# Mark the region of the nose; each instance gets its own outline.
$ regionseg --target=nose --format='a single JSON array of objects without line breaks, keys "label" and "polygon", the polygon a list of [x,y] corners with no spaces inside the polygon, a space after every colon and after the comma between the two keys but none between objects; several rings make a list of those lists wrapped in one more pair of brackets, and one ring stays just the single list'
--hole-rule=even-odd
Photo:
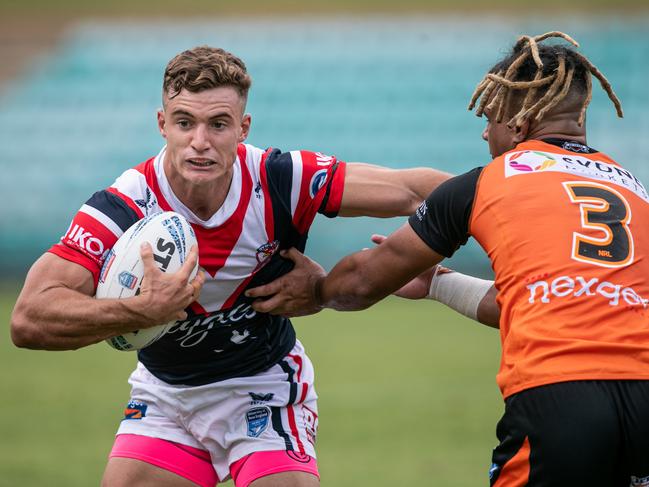
[{"label": "nose", "polygon": [[194,150],[198,152],[203,152],[209,149],[209,143],[207,127],[202,124],[197,124],[192,135],[192,140],[191,145]]}]

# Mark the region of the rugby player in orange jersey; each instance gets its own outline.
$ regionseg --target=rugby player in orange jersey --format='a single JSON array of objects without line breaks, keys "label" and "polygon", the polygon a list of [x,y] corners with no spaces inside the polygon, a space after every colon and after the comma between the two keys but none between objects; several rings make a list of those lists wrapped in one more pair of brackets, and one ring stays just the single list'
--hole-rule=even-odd
[{"label": "rugby player in orange jersey", "polygon": [[[247,292],[258,300],[253,306],[260,311],[295,315],[315,312],[324,307],[345,310],[364,309],[393,292],[412,298],[440,295],[439,285],[446,286],[443,300],[468,315],[501,328],[502,358],[497,380],[505,399],[505,412],[496,430],[500,443],[494,450],[490,478],[491,486],[649,486],[649,258],[649,195],[640,181],[610,157],[590,147],[586,142],[585,113],[591,97],[591,74],[598,79],[622,117],[621,106],[604,75],[572,47],[541,42],[554,36],[578,46],[568,35],[554,32],[535,37],[521,36],[509,55],[495,65],[477,87],[469,108],[481,98],[476,114],[486,114],[488,121],[484,134],[494,161],[448,181],[434,191],[404,226],[385,240],[375,237],[380,246],[345,257],[327,276],[319,266],[294,250],[286,253],[298,266],[278,281]],[[450,256],[472,235],[487,252],[495,272],[496,304],[488,282],[474,285],[471,280],[433,280],[431,266]]]}]

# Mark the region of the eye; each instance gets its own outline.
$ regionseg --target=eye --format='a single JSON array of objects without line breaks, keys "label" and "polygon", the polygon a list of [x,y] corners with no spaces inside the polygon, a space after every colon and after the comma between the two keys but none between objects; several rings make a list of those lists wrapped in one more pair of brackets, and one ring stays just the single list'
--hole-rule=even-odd
[{"label": "eye", "polygon": [[225,128],[226,125],[225,122],[219,120],[217,121],[212,122],[212,127],[216,129],[220,129]]},{"label": "eye", "polygon": [[182,129],[186,129],[190,127],[191,125],[189,120],[185,119],[180,119],[175,123]]}]

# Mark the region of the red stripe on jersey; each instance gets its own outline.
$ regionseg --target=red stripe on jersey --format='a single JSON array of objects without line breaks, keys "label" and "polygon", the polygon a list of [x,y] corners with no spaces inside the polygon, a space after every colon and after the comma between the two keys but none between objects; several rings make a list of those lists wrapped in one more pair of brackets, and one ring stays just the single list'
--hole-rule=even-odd
[{"label": "red stripe on jersey", "polygon": [[287,409],[287,413],[290,427],[292,435],[295,437],[297,443],[298,449],[301,454],[305,454],[304,446],[300,438],[295,419],[294,406],[290,405]]},{"label": "red stripe on jersey", "polygon": [[242,231],[244,218],[249,206],[252,190],[252,178],[246,163],[246,150],[244,145],[240,144],[237,151],[242,175],[242,184],[238,206],[232,215],[220,227],[208,229],[192,224],[196,234],[199,245],[199,265],[213,277],[224,265],[240,236]]},{"label": "red stripe on jersey", "polygon": [[308,389],[308,385],[307,383],[303,383],[302,386],[302,393],[298,402],[299,403],[303,403],[306,398]]},{"label": "red stripe on jersey", "polygon": [[262,156],[260,164],[260,175],[264,198],[265,224],[268,241],[271,242],[274,240],[274,218],[272,205],[272,201],[270,195],[270,191],[268,187],[266,169],[266,160],[273,148],[269,148]]},{"label": "red stripe on jersey", "polygon": [[110,187],[105,190],[117,196],[125,202],[130,208],[134,210],[140,219],[144,218],[144,214],[139,206],[129,197],[122,193],[114,187]]},{"label": "red stripe on jersey", "polygon": [[326,214],[337,214],[340,210],[345,183],[346,163],[338,161],[333,180],[330,185],[330,190],[324,210]]},{"label": "red stripe on jersey", "polygon": [[[144,175],[147,184],[157,198],[158,204],[163,211],[175,211],[169,204],[163,196],[159,186],[154,164],[154,158],[153,158],[135,167],[135,169]],[[161,164],[165,164],[163,160]]]},{"label": "red stripe on jersey", "polygon": [[189,308],[193,313],[202,315],[207,314],[207,310],[200,305],[197,301],[195,301],[189,305]]},{"label": "red stripe on jersey", "polygon": [[254,272],[243,281],[236,289],[228,298],[224,303],[221,309],[227,309],[233,306],[237,298],[243,291],[254,277],[255,273]]}]

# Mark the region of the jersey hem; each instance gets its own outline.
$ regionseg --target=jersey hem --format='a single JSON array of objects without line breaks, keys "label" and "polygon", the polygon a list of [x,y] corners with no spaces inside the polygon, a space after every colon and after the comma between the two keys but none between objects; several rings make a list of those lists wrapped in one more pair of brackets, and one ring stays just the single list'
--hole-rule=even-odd
[{"label": "jersey hem", "polygon": [[578,374],[574,375],[562,376],[561,378],[557,378],[533,381],[508,389],[502,389],[503,393],[503,399],[506,399],[511,396],[522,391],[533,388],[551,384],[575,381],[594,381],[601,380],[624,381],[636,380],[640,381],[649,380],[649,375],[638,376],[637,374],[622,375],[616,374],[607,374],[599,375],[589,374],[587,375]]}]

